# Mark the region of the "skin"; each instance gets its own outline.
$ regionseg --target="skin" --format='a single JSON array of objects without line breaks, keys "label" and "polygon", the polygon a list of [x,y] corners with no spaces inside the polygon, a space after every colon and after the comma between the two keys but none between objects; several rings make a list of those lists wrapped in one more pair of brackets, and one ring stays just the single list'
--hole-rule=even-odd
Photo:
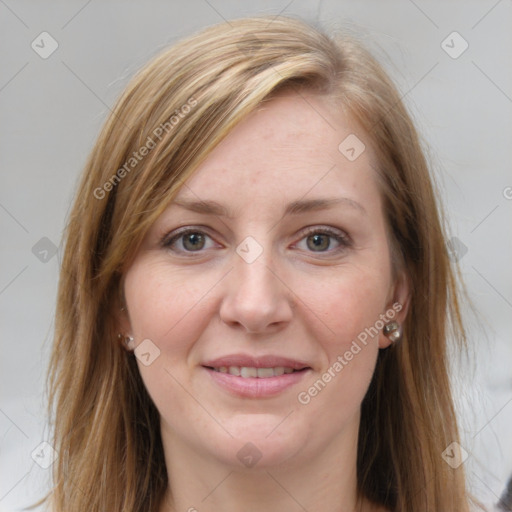
[{"label": "skin", "polygon": [[[230,133],[179,191],[177,198],[151,227],[123,280],[127,314],[121,321],[123,332],[134,337],[136,345],[149,338],[161,353],[148,367],[137,360],[142,379],[161,416],[161,429],[169,480],[169,491],[161,510],[194,511],[351,511],[356,510],[356,450],[361,403],[370,383],[379,349],[385,349],[391,342],[381,332],[370,340],[307,405],[298,402],[297,393],[306,390],[351,347],[352,341],[398,301],[405,306],[394,319],[403,322],[406,312],[407,290],[404,278],[393,279],[381,198],[375,177],[373,154],[363,133],[324,97],[282,93],[250,115]],[[312,368],[300,382],[271,398],[237,398],[218,386],[201,364],[208,359],[235,353],[274,354],[306,361]],[[294,200],[348,197],[330,208],[283,216],[284,206]],[[192,212],[175,204],[184,199],[219,201],[233,217]],[[351,132],[365,142],[366,150],[351,163],[337,148]],[[263,251],[256,260],[248,264],[235,250],[248,235],[257,241]],[[262,457],[252,468],[243,466],[236,454],[248,441],[255,445]],[[207,235],[203,238],[183,236],[164,248],[161,241],[185,225]],[[344,237],[344,243],[321,233],[328,226]],[[363,499],[360,511],[382,510]],[[304,230],[309,226],[317,228],[313,234]]]}]

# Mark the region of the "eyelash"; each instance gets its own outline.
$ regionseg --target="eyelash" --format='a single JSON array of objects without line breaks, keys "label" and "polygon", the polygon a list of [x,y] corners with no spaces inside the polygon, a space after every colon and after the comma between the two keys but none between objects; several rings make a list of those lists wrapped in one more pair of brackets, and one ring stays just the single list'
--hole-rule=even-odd
[{"label": "eyelash", "polygon": [[[349,236],[342,232],[329,227],[320,227],[316,226],[314,227],[306,228],[299,242],[314,234],[326,235],[333,239],[339,244],[336,248],[325,251],[308,251],[314,254],[336,254],[352,246],[352,242]],[[166,235],[162,240],[161,246],[174,252],[192,255],[196,253],[199,254],[203,252],[203,250],[194,251],[182,250],[175,251],[172,247],[177,241],[189,234],[199,234],[211,238],[206,232],[199,228],[187,227],[177,232]]]},{"label": "eyelash", "polygon": [[[179,230],[173,234],[171,233],[165,236],[162,241],[162,246],[167,249],[173,250],[172,245],[181,238],[189,234],[200,234],[211,238],[206,232],[201,229],[197,228],[189,228],[191,227]],[[193,251],[181,250],[176,252],[182,252],[190,254],[199,253],[203,251]]]},{"label": "eyelash", "polygon": [[299,242],[315,234],[326,235],[335,240],[339,244],[336,248],[325,251],[308,251],[314,254],[329,254],[327,255],[337,254],[351,246],[351,241],[347,234],[329,227],[323,227],[314,226],[305,229]]}]

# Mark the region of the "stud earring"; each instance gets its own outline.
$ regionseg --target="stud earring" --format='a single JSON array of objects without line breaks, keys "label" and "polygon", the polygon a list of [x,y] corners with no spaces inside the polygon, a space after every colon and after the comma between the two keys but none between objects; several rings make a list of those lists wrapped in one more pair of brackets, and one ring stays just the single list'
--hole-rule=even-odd
[{"label": "stud earring", "polygon": [[132,344],[134,340],[134,338],[130,336],[125,336],[121,333],[119,333],[118,336],[118,340],[126,346],[126,348],[130,349],[132,348]]},{"label": "stud earring", "polygon": [[397,321],[392,321],[385,325],[383,329],[384,335],[388,337],[393,344],[401,340],[403,332],[402,331],[402,327]]}]

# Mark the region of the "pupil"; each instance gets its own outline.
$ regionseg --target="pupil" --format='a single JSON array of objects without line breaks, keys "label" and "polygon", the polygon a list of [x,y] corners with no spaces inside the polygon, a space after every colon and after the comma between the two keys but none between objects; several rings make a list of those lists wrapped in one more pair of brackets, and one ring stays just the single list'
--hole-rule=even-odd
[{"label": "pupil", "polygon": [[184,245],[186,249],[191,250],[196,250],[202,248],[202,245],[204,245],[204,238],[201,234],[195,233],[191,233],[186,236],[184,240]]},{"label": "pupil", "polygon": [[327,249],[329,245],[329,241],[327,236],[325,235],[320,235],[316,234],[318,235],[313,235],[308,239],[312,241],[312,248],[310,245],[310,248],[317,249]]}]

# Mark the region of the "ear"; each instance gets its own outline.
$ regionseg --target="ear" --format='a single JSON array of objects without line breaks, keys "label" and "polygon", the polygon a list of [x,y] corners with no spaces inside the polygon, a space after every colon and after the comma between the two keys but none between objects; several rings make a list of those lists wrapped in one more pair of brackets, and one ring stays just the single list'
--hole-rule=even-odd
[{"label": "ear", "polygon": [[125,350],[130,351],[134,348],[130,347],[124,342],[125,338],[132,336],[132,329],[129,314],[124,296],[124,283],[122,279],[120,286],[121,291],[120,291],[118,300],[114,306],[114,310],[115,324],[119,335],[121,335],[120,344]]},{"label": "ear", "polygon": [[[410,297],[410,287],[409,280],[404,271],[400,271],[390,289],[390,292],[384,315],[388,319],[387,322],[395,321],[402,325],[405,321],[409,309]],[[379,338],[379,348],[386,348],[392,344],[391,340],[381,331]]]}]

